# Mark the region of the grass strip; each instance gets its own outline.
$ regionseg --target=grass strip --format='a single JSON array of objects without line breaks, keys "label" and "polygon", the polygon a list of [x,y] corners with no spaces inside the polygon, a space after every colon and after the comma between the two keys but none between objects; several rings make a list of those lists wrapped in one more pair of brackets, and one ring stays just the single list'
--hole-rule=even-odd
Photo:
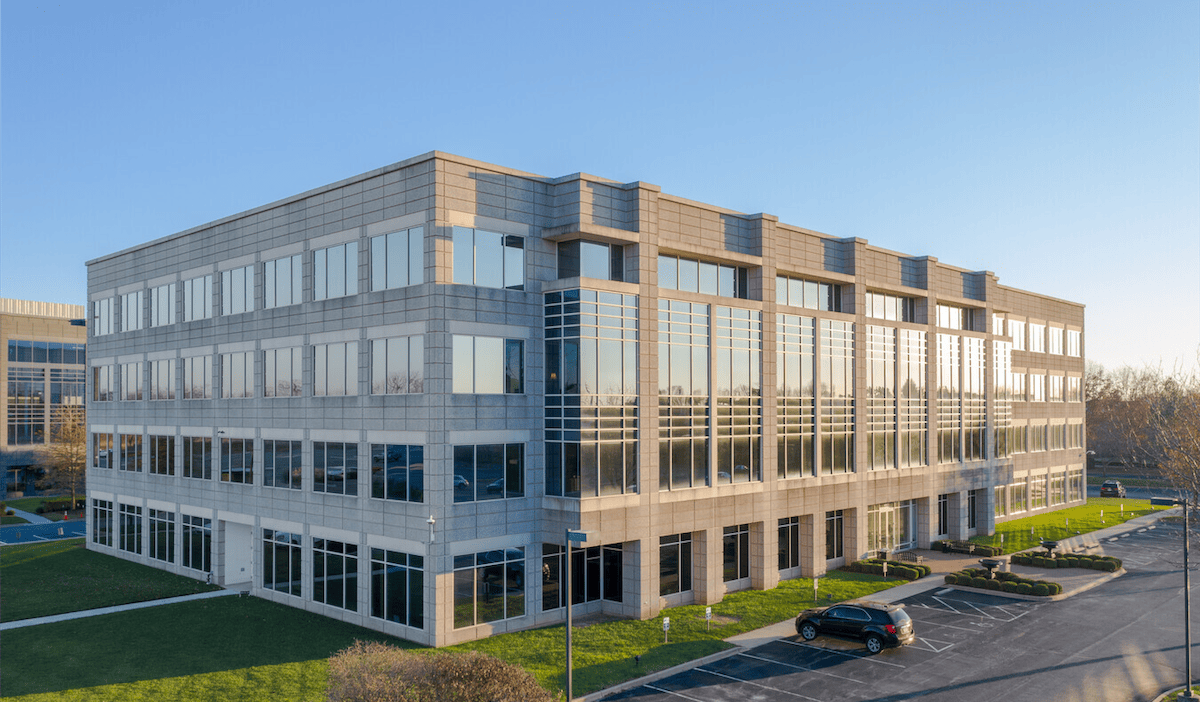
[{"label": "grass strip", "polygon": [[0,621],[11,621],[217,590],[219,586],[84,549],[83,538],[4,546],[0,554]]},{"label": "grass strip", "polygon": [[969,541],[991,546],[1003,545],[1005,553],[1012,553],[1039,546],[1041,540],[1060,540],[1121,524],[1131,519],[1167,508],[1150,506],[1150,500],[1119,498],[1089,498],[1085,505],[1063,509],[1048,513],[1007,521],[996,525],[996,533],[991,536],[973,536]]}]

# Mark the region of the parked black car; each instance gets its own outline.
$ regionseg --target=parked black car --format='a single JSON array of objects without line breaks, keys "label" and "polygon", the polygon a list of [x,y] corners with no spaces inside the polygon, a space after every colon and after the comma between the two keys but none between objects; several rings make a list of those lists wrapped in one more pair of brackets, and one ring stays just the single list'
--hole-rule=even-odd
[{"label": "parked black car", "polygon": [[1106,480],[1102,485],[1100,489],[1100,497],[1115,497],[1124,498],[1126,495],[1126,490],[1119,480]]},{"label": "parked black car", "polygon": [[886,647],[893,647],[912,643],[915,639],[913,624],[903,605],[871,602],[852,602],[804,610],[796,619],[796,631],[806,640],[811,640],[822,634],[863,641],[869,653],[878,653]]}]

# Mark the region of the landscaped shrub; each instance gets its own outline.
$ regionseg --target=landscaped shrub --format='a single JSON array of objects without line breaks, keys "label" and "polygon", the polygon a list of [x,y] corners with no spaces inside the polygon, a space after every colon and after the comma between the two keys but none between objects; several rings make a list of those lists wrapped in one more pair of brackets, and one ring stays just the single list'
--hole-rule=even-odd
[{"label": "landscaped shrub", "polygon": [[1033,593],[1033,584],[1029,582],[1022,582],[1017,585],[1016,593],[1022,595],[1029,595]]},{"label": "landscaped shrub", "polygon": [[953,573],[949,573],[944,576],[944,580],[945,584],[950,585],[958,584],[959,580],[958,575]]},{"label": "landscaped shrub", "polygon": [[985,583],[985,589],[997,591],[1001,590],[1001,582],[997,580],[987,580]]},{"label": "landscaped shrub", "polygon": [[1093,568],[1099,570],[1107,572],[1114,572],[1120,568],[1120,562],[1114,559],[1115,560],[1102,560],[1093,562]]},{"label": "landscaped shrub", "polygon": [[1051,595],[1057,595],[1062,593],[1062,587],[1060,583],[1055,582],[1051,582],[1046,584],[1050,587]]},{"label": "landscaped shrub", "polygon": [[1043,559],[1044,563],[1044,567],[1048,569],[1054,569],[1059,567],[1058,559]]},{"label": "landscaped shrub", "polygon": [[1009,593],[1016,593],[1019,587],[1019,584],[1010,580],[1008,580],[1001,583],[1000,589],[1004,592]]},{"label": "landscaped shrub", "polygon": [[974,577],[971,581],[971,586],[978,588],[985,588],[988,581],[982,577]]},{"label": "landscaped shrub", "polygon": [[359,641],[352,646],[334,655],[329,662],[328,699],[332,702],[423,702],[427,700],[454,700],[458,702],[549,702],[560,698],[545,691],[530,674],[519,667],[478,652],[450,652],[417,653],[375,642],[367,643]]},{"label": "landscaped shrub", "polygon": [[1034,585],[1032,589],[1032,594],[1036,596],[1048,596],[1050,593],[1049,588],[1045,584],[1039,583]]}]

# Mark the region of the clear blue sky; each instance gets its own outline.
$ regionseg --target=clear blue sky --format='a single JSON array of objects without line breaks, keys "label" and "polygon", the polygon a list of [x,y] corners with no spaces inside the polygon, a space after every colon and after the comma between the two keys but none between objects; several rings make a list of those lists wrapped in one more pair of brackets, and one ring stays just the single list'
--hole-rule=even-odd
[{"label": "clear blue sky", "polygon": [[646,180],[673,194],[747,212],[768,212],[787,222],[972,269],[994,270],[1002,283],[1087,304],[1086,355],[1106,365],[1195,362],[1200,326],[1200,2],[925,2],[732,4],[723,9],[699,3],[63,2],[5,1],[0,10],[0,296],[83,304],[87,292],[84,261],[435,149],[552,177],[582,171],[623,181]]}]

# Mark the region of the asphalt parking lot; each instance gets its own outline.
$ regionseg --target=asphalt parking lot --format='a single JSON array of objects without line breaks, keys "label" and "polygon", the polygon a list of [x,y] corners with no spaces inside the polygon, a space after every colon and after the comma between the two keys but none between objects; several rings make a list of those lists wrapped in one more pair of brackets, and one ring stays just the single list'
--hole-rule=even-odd
[{"label": "asphalt parking lot", "polygon": [[993,700],[1041,702],[1047,700],[1151,700],[1165,689],[1182,682],[1183,654],[1181,527],[1162,524],[1104,541],[1094,550],[1123,558],[1128,574],[1061,602],[1029,602],[939,587],[902,600],[914,622],[917,640],[911,645],[869,656],[861,643],[821,637],[809,643],[793,635],[606,698],[644,702],[741,702],[877,700]]}]

